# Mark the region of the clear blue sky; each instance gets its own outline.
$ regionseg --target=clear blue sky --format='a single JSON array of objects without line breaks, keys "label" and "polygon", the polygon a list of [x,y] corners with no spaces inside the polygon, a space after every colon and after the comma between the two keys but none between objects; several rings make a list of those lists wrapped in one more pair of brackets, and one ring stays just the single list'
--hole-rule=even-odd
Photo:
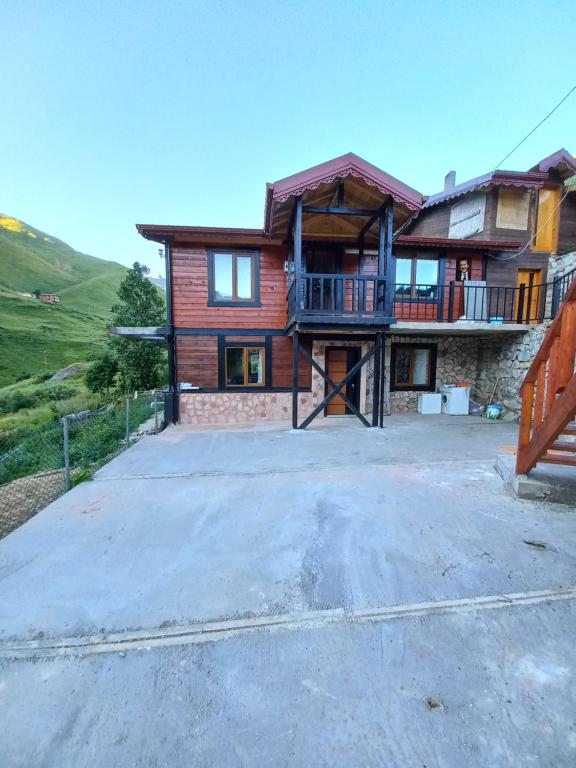
[{"label": "clear blue sky", "polygon": [[[0,211],[16,216],[86,252],[125,263],[144,260],[156,275],[163,267],[155,246],[138,237],[135,222],[235,226],[262,226],[265,184],[351,150],[427,194],[440,191],[446,171],[456,168],[459,181],[490,170],[576,82],[573,38],[576,16],[573,0],[551,0],[547,3],[511,0],[406,0],[354,2],[239,2],[156,0],[23,0],[4,4],[0,29],[1,115]],[[504,166],[523,170],[562,145],[576,153],[576,97],[575,93]]]}]

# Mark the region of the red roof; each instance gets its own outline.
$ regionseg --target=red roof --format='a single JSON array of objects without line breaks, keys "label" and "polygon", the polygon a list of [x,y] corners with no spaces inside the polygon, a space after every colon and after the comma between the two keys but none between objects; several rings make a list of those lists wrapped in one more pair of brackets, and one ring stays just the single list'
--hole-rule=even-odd
[{"label": "red roof", "polygon": [[362,179],[367,185],[377,188],[381,193],[392,196],[396,202],[405,204],[410,210],[419,210],[423,202],[422,194],[351,152],[341,156],[292,175],[267,186],[271,193],[272,200],[282,202],[293,196],[298,196],[309,190],[315,189],[322,184],[326,184],[348,176],[352,176]]}]

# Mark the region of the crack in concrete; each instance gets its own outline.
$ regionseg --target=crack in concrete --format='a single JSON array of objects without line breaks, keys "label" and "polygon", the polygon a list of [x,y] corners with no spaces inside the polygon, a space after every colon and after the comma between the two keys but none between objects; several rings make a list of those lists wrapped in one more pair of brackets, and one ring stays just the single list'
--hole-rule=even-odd
[{"label": "crack in concrete", "polygon": [[396,605],[378,608],[354,609],[327,609],[300,613],[282,614],[243,619],[207,622],[184,626],[71,637],[62,639],[24,640],[0,643],[0,658],[21,659],[46,658],[120,652],[123,657],[126,650],[140,651],[160,647],[200,644],[217,641],[238,635],[273,629],[299,630],[346,622],[350,623],[381,622],[399,619],[412,619],[435,615],[531,605],[576,599],[576,586],[572,587],[477,597]]}]

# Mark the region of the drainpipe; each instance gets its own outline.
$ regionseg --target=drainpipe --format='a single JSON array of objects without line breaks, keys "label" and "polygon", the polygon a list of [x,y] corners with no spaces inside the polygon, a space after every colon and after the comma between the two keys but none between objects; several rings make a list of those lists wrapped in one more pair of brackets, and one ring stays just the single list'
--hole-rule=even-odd
[{"label": "drainpipe", "polygon": [[166,299],[167,317],[168,335],[167,339],[168,347],[168,378],[169,392],[168,396],[170,401],[169,418],[170,423],[175,424],[178,419],[178,398],[176,378],[175,349],[175,342],[173,318],[172,281],[171,242],[169,239],[164,242],[164,250],[166,270]]}]

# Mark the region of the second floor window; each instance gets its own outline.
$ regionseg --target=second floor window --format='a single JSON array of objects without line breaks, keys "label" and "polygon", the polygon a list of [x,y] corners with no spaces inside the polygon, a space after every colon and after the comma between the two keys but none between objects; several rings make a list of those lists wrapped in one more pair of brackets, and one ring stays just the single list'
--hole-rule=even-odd
[{"label": "second floor window", "polygon": [[433,301],[437,300],[438,280],[438,261],[431,259],[407,258],[396,258],[396,300],[424,300]]},{"label": "second floor window", "polygon": [[241,306],[257,306],[259,302],[259,258],[257,253],[238,251],[215,251],[209,253],[209,305],[216,306],[236,305]]}]

